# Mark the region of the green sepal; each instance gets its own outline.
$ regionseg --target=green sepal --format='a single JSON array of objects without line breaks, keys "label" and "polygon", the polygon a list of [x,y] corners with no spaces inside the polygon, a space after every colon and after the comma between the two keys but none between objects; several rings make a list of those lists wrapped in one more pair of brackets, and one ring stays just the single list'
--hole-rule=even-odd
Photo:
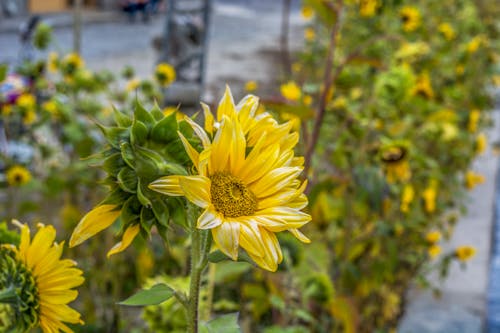
[{"label": "green sepal", "polygon": [[125,192],[119,188],[117,185],[107,196],[104,200],[99,203],[99,205],[109,204],[110,205],[122,205],[123,203],[130,195],[129,193]]},{"label": "green sepal", "polygon": [[165,116],[160,108],[156,102],[155,102],[153,107],[150,112],[152,116],[153,116],[156,121],[161,121]]},{"label": "green sepal", "polygon": [[181,175],[188,175],[188,173],[186,169],[181,165],[176,163],[162,163],[163,164],[159,165],[160,168],[160,172],[163,174],[168,173],[166,174]]},{"label": "green sepal", "polygon": [[131,196],[130,198],[125,201],[121,210],[121,218],[123,225],[127,225],[131,224],[132,221],[139,219],[140,216],[139,216],[141,208],[141,204],[140,203],[135,196]]},{"label": "green sepal", "polygon": [[157,305],[162,303],[169,299],[175,295],[175,291],[170,287],[164,284],[157,284],[149,289],[140,291],[128,298],[122,301],[117,304],[128,306],[138,306]]},{"label": "green sepal", "polygon": [[178,140],[176,115],[173,113],[159,121],[153,128],[151,132],[151,137],[153,141],[164,143],[168,143],[177,139]]},{"label": "green sepal", "polygon": [[149,198],[146,197],[144,193],[145,190],[142,188],[140,179],[138,180],[137,189],[137,197],[141,204],[145,206],[150,207],[152,204]]},{"label": "green sepal", "polygon": [[155,222],[155,216],[150,208],[143,206],[141,210],[140,219],[141,228],[141,232],[142,232],[144,237],[147,238],[147,236],[149,236],[151,229]]},{"label": "green sepal", "polygon": [[142,122],[149,128],[153,126],[155,122],[155,121],[152,115],[136,100],[135,105],[134,116],[134,120],[138,120]]},{"label": "green sepal", "polygon": [[162,156],[156,152],[152,150],[139,146],[134,146],[137,157],[136,164],[136,168],[137,172],[141,175],[146,175],[153,178],[158,174],[161,164],[162,166],[165,162]]},{"label": "green sepal", "polygon": [[240,327],[238,323],[238,313],[229,313],[231,314],[226,314],[216,318],[208,322],[204,323],[204,322],[200,323],[200,333],[240,333],[241,331]]},{"label": "green sepal", "polygon": [[[227,260],[233,260],[225,254],[219,250],[215,251],[211,252],[208,257],[208,260],[213,263],[216,263]],[[235,261],[242,262],[247,262],[252,264],[255,265],[255,264],[250,257],[245,251],[240,249],[238,255],[238,259]]]},{"label": "green sepal", "polygon": [[118,127],[107,127],[100,124],[96,124],[101,130],[106,139],[113,148],[119,149],[121,144],[129,141],[129,130],[128,128]]},{"label": "green sepal", "polygon": [[118,110],[113,106],[113,117],[115,121],[119,127],[128,127],[132,125],[132,119]]},{"label": "green sepal", "polygon": [[129,167],[137,171],[135,163],[135,155],[133,150],[130,144],[128,143],[122,143],[120,147],[121,152],[121,156],[122,158]]},{"label": "green sepal", "polygon": [[130,193],[136,193],[137,184],[138,184],[137,176],[134,170],[128,167],[123,167],[119,172],[117,176],[118,184],[122,190],[123,190]]},{"label": "green sepal", "polygon": [[103,165],[102,164],[102,169],[111,175],[117,175],[120,171],[125,165],[119,153],[115,153],[105,159]]},{"label": "green sepal", "polygon": [[160,199],[156,199],[152,201],[152,210],[159,224],[165,227],[168,227],[168,224],[170,216],[169,209],[167,205]]},{"label": "green sepal", "polygon": [[186,209],[184,200],[180,198],[175,197],[171,197],[168,201],[167,205],[168,205],[171,216],[172,221],[176,224],[188,230],[189,226],[187,219]]},{"label": "green sepal", "polygon": [[131,135],[130,137],[132,145],[140,145],[144,144],[147,139],[149,131],[146,125],[140,121],[136,120],[135,119],[131,129]]}]

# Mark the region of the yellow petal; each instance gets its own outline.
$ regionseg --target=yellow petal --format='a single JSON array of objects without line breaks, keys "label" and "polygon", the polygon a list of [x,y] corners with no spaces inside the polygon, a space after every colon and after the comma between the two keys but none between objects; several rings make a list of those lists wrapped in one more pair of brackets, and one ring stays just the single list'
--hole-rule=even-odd
[{"label": "yellow petal", "polygon": [[181,132],[178,132],[178,134],[184,147],[186,152],[190,158],[195,167],[198,167],[199,161],[199,154],[192,146],[189,142],[183,135]]},{"label": "yellow petal", "polygon": [[234,260],[237,260],[238,256],[238,251],[240,231],[240,224],[237,222],[228,221],[224,221],[221,225],[212,229],[212,235],[216,245],[220,250]]},{"label": "yellow petal", "polygon": [[226,85],[225,93],[224,94],[219,104],[217,111],[217,122],[221,122],[224,116],[231,118],[231,119],[235,117],[235,107],[232,94],[228,85]]},{"label": "yellow petal", "polygon": [[273,194],[292,182],[300,173],[303,169],[296,167],[282,167],[273,170],[266,174],[249,187],[258,198],[263,198]]},{"label": "yellow petal", "polygon": [[243,167],[245,166],[246,142],[244,134],[239,123],[240,122],[234,122],[233,127],[233,133],[231,141],[232,142],[229,160],[229,170],[234,174]]},{"label": "yellow petal", "polygon": [[236,107],[236,109],[238,112],[238,118],[241,124],[244,134],[248,133],[254,120],[255,113],[258,107],[259,98],[253,95],[248,95],[240,101]]},{"label": "yellow petal", "polygon": [[207,148],[211,145],[210,140],[203,128],[195,122],[190,118],[186,116],[185,119],[191,126],[195,132],[202,142],[204,148]]},{"label": "yellow petal", "polygon": [[30,234],[30,230],[28,226],[19,222],[18,220],[12,220],[12,223],[21,229],[21,236],[19,248],[19,253],[24,262],[26,262],[27,253],[30,246],[31,238]]},{"label": "yellow petal", "polygon": [[309,238],[308,238],[301,232],[297,229],[289,229],[288,231],[291,233],[298,239],[302,242],[305,243],[309,243],[311,242]]},{"label": "yellow petal", "polygon": [[273,272],[277,270],[278,264],[283,260],[281,249],[275,234],[266,230],[261,228],[262,240],[264,244],[264,256],[256,256],[251,252],[247,252],[254,262],[260,267]]},{"label": "yellow petal", "polygon": [[246,250],[247,253],[251,253],[256,256],[261,257],[265,256],[264,244],[262,240],[262,236],[260,232],[260,229],[256,223],[252,221],[248,220],[240,224],[240,234],[239,245]]},{"label": "yellow petal", "polygon": [[284,230],[299,228],[311,220],[311,216],[308,214],[298,210],[288,207],[272,207],[257,212],[253,217],[258,224],[266,229],[270,231],[277,232],[286,231]]},{"label": "yellow petal", "polygon": [[31,269],[42,259],[47,255],[53,244],[56,236],[56,231],[54,227],[49,225],[50,226],[41,226],[35,235],[28,250],[26,261],[28,267]]},{"label": "yellow petal", "polygon": [[210,190],[211,182],[209,178],[202,176],[180,176],[179,179],[179,183],[187,199],[196,205],[202,208],[206,208],[211,202],[210,197]]},{"label": "yellow petal", "polygon": [[212,135],[214,128],[214,118],[212,113],[208,105],[204,103],[200,103],[204,112],[205,122],[204,126],[206,131],[211,135]]},{"label": "yellow petal", "polygon": [[210,229],[214,228],[218,226],[222,223],[222,216],[214,210],[214,207],[208,207],[200,216],[198,219],[197,224],[197,228],[200,229]]},{"label": "yellow petal", "polygon": [[127,248],[135,238],[139,232],[140,230],[140,225],[138,224],[134,224],[136,225],[129,226],[124,233],[121,241],[113,246],[111,250],[107,253],[107,257],[109,258],[110,256],[115,254],[121,252]]},{"label": "yellow petal", "polygon": [[116,210],[117,206],[113,205],[106,205],[108,204],[98,206],[86,214],[81,220],[74,230],[69,243],[70,247],[73,247],[80,244],[84,241],[106,228],[110,226],[119,216],[121,212],[120,210]]},{"label": "yellow petal", "polygon": [[212,174],[218,171],[228,171],[229,153],[231,150],[233,134],[233,127],[232,123],[230,119],[224,116],[220,127],[216,133],[212,145],[212,149],[211,158],[209,166],[209,172]]},{"label": "yellow petal", "polygon": [[152,182],[148,187],[153,190],[160,193],[171,196],[184,196],[184,193],[182,189],[179,184],[179,176],[164,176]]}]

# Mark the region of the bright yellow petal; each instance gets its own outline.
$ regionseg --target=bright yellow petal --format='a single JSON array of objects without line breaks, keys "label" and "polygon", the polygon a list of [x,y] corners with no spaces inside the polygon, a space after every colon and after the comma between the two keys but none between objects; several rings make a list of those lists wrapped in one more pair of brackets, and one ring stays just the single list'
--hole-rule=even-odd
[{"label": "bright yellow petal", "polygon": [[226,220],[222,224],[217,227],[211,229],[213,238],[216,245],[221,251],[234,260],[237,260],[238,256],[238,251],[240,232],[240,223]]},{"label": "bright yellow petal", "polygon": [[274,272],[277,270],[278,264],[283,260],[281,249],[275,234],[266,230],[261,228],[262,239],[264,244],[264,250],[265,252],[263,256],[255,256],[252,252],[248,252],[249,255],[256,264],[261,267],[267,270]]},{"label": "bright yellow petal", "polygon": [[236,107],[236,109],[238,112],[238,118],[243,130],[244,134],[248,133],[251,128],[253,121],[254,121],[255,113],[258,107],[259,98],[253,95],[248,95],[240,101]]},{"label": "bright yellow petal", "polygon": [[220,127],[216,133],[211,147],[212,147],[211,157],[209,165],[209,169],[210,175],[218,171],[226,171],[230,168],[228,167],[229,157],[231,149],[233,136],[233,127],[232,123],[230,119],[224,116]]},{"label": "bright yellow petal", "polygon": [[270,172],[276,160],[279,156],[279,149],[280,149],[278,144],[271,144],[264,150],[254,156],[253,155],[253,149],[250,153],[246,159],[245,167],[239,171],[238,175],[247,185],[263,177],[265,174]]},{"label": "bright yellow petal", "polygon": [[297,229],[289,229],[288,231],[290,232],[298,239],[302,242],[305,243],[309,243],[311,242],[309,238],[308,238],[301,232]]},{"label": "bright yellow petal", "polygon": [[223,116],[226,116],[232,119],[235,117],[236,113],[233,97],[230,90],[229,86],[226,85],[225,93],[224,94],[219,104],[217,111],[217,122],[221,122],[223,118]]},{"label": "bright yellow petal", "polygon": [[148,187],[153,190],[160,193],[171,196],[184,196],[184,193],[182,189],[179,184],[179,178],[183,176],[164,176],[152,182]]},{"label": "bright yellow petal", "polygon": [[275,193],[280,190],[296,178],[300,173],[303,169],[296,167],[281,167],[273,170],[266,174],[254,183],[250,185],[250,188],[253,192],[258,198],[264,198]]},{"label": "bright yellow petal", "polygon": [[202,107],[204,114],[205,122],[204,126],[206,131],[211,135],[212,135],[214,128],[214,118],[212,113],[208,105],[204,103],[200,103]]},{"label": "bright yellow petal", "polygon": [[206,208],[211,202],[210,195],[210,190],[211,182],[209,178],[202,176],[183,176],[179,178],[179,183],[187,199],[196,205],[202,208]]},{"label": "bright yellow petal", "polygon": [[223,222],[223,218],[220,214],[215,211],[213,207],[208,207],[200,216],[198,219],[197,224],[197,228],[200,229],[210,229],[214,228],[218,226]]},{"label": "bright yellow petal", "polygon": [[247,221],[240,223],[240,235],[239,244],[247,253],[251,253],[256,256],[262,257],[266,254],[264,249],[265,245],[262,240],[262,236],[259,228],[257,224],[249,219]]},{"label": "bright yellow petal", "polygon": [[28,251],[26,260],[27,266],[31,269],[40,262],[40,260],[44,258],[52,248],[56,235],[56,231],[54,227],[50,225],[48,226],[43,226],[42,224],[32,240],[31,245]]},{"label": "bright yellow petal", "polygon": [[115,244],[107,254],[108,258],[113,255],[117,253],[121,252],[127,248],[135,238],[139,232],[140,230],[140,225],[138,224],[134,224],[136,225],[129,226],[124,233],[122,239],[119,243]]},{"label": "bright yellow petal", "polygon": [[19,222],[18,220],[12,220],[12,223],[21,229],[21,235],[19,249],[19,254],[24,262],[26,262],[28,249],[29,249],[31,241],[30,230],[28,226]]},{"label": "bright yellow petal", "polygon": [[189,142],[183,135],[181,132],[178,132],[178,134],[184,147],[186,152],[190,158],[195,167],[198,167],[199,163],[199,154],[192,146]]},{"label": "bright yellow petal", "polygon": [[207,148],[211,145],[210,140],[203,128],[195,122],[190,118],[186,116],[185,119],[191,126],[195,132],[202,142],[204,148]]},{"label": "bright yellow petal", "polygon": [[91,237],[104,229],[108,228],[119,216],[121,212],[120,210],[116,210],[117,206],[113,205],[100,205],[95,208],[86,214],[81,220],[74,230],[69,243],[70,247],[73,247],[80,244],[87,239]]},{"label": "bright yellow petal", "polygon": [[244,134],[239,123],[234,121],[233,128],[233,133],[231,141],[232,142],[229,160],[229,169],[231,173],[236,174],[238,170],[245,166],[246,142]]},{"label": "bright yellow petal", "polygon": [[256,212],[253,217],[260,226],[265,228],[270,231],[277,232],[286,231],[284,230],[299,228],[301,227],[311,220],[311,216],[308,214],[298,210],[288,207],[272,207]]}]

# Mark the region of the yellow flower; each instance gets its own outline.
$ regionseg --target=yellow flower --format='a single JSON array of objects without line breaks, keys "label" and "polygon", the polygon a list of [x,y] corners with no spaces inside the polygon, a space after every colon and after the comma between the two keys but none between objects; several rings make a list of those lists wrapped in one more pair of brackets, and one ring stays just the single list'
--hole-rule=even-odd
[{"label": "yellow flower", "polygon": [[432,244],[434,245],[429,246],[428,250],[428,254],[431,259],[433,259],[437,257],[441,252],[442,250],[440,246],[438,245]]},{"label": "yellow flower", "polygon": [[29,171],[29,170],[24,167],[19,165],[15,165],[7,170],[6,174],[6,178],[7,182],[10,186],[20,186],[24,185],[30,181],[32,177],[30,172]]},{"label": "yellow flower", "polygon": [[35,111],[34,110],[31,110],[27,111],[23,118],[23,124],[27,126],[33,124],[37,119],[37,115]]},{"label": "yellow flower", "polygon": [[50,114],[51,116],[56,117],[58,114],[58,108],[57,104],[54,100],[50,100],[48,101],[43,103],[42,105],[42,109],[46,112]]},{"label": "yellow flower", "polygon": [[245,91],[249,92],[253,92],[253,91],[257,90],[258,86],[257,82],[252,80],[251,81],[247,81],[245,84],[245,88],[244,86]]},{"label": "yellow flower", "polygon": [[427,99],[432,99],[434,96],[434,92],[431,83],[429,75],[427,72],[425,72],[418,76],[415,86],[414,86],[412,91],[413,95],[417,95],[423,97]]},{"label": "yellow flower", "polygon": [[430,186],[426,188],[422,194],[422,196],[424,200],[424,206],[425,210],[427,213],[431,213],[435,212],[436,208],[436,200],[437,194],[435,186]]},{"label": "yellow flower", "polygon": [[411,6],[405,6],[400,10],[400,14],[403,24],[403,30],[407,32],[411,32],[415,30],[420,26],[421,22],[421,15],[419,9],[415,7]]},{"label": "yellow flower", "polygon": [[463,75],[465,71],[465,66],[461,64],[460,64],[456,66],[455,71],[457,75]]},{"label": "yellow flower", "polygon": [[[78,292],[72,288],[80,286],[84,281],[81,270],[75,267],[75,261],[67,259],[61,259],[64,243],[55,243],[56,231],[54,227],[38,224],[38,231],[31,240],[29,227],[16,221],[13,222],[21,228],[21,238],[19,247],[10,246],[9,248],[15,255],[16,260],[22,264],[30,276],[21,282],[24,286],[18,286],[17,290],[25,292],[26,286],[34,282],[35,292],[30,299],[32,306],[36,305],[36,319],[35,326],[39,326],[44,333],[53,333],[61,331],[68,332],[74,332],[63,323],[83,324],[79,313],[67,305],[78,297]],[[23,316],[29,316],[30,308],[23,308]]]},{"label": "yellow flower", "polygon": [[180,111],[178,107],[168,106],[169,107],[165,107],[162,111],[165,116],[169,116],[170,114],[175,113],[177,121],[180,121],[184,119],[184,114]]},{"label": "yellow flower", "polygon": [[363,94],[363,89],[359,87],[355,87],[350,90],[350,97],[352,100],[356,100],[360,98]]},{"label": "yellow flower", "polygon": [[481,45],[483,41],[483,36],[479,36],[481,35],[477,36],[476,36],[471,40],[467,43],[466,48],[467,53],[472,54],[476,52],[479,48]]},{"label": "yellow flower", "polygon": [[170,65],[166,63],[161,63],[156,66],[155,75],[155,77],[161,86],[166,87],[173,83],[175,81],[176,77],[176,72],[174,68]]},{"label": "yellow flower", "polygon": [[313,18],[314,14],[314,10],[311,6],[303,5],[301,9],[301,14],[304,19],[308,20],[312,18]]},{"label": "yellow flower", "polygon": [[474,109],[469,113],[468,130],[471,133],[475,133],[477,130],[478,123],[480,119],[481,113],[479,109]]},{"label": "yellow flower", "polygon": [[439,32],[441,32],[445,38],[449,41],[453,40],[455,38],[456,34],[453,28],[450,24],[446,23],[441,23],[438,27]]},{"label": "yellow flower", "polygon": [[302,94],[300,89],[295,82],[291,81],[288,82],[288,83],[281,85],[280,89],[282,96],[291,101],[298,101]]},{"label": "yellow flower", "polygon": [[16,101],[16,105],[26,111],[34,109],[36,105],[36,101],[35,97],[31,94],[27,93],[24,93],[18,97]]},{"label": "yellow flower", "polygon": [[430,48],[428,44],[424,42],[414,42],[412,43],[404,42],[395,54],[396,58],[401,60],[410,61],[410,62],[430,53]]},{"label": "yellow flower", "polygon": [[82,58],[76,53],[71,53],[67,55],[63,58],[61,69],[66,77],[69,78],[78,70],[84,67],[84,62]]},{"label": "yellow flower", "polygon": [[478,154],[479,155],[484,153],[487,147],[487,138],[485,134],[483,133],[482,133],[478,135],[476,139],[476,154]]},{"label": "yellow flower", "polygon": [[440,241],[442,236],[440,232],[438,231],[431,231],[426,234],[426,238],[425,236],[427,242],[432,244],[436,243]]},{"label": "yellow flower", "polygon": [[309,42],[314,40],[316,35],[314,29],[310,27],[308,27],[304,29],[304,37],[306,41],[310,41]]},{"label": "yellow flower", "polygon": [[[117,206],[108,204],[104,204],[96,207],[86,214],[80,221],[74,230],[69,243],[70,247],[77,246],[89,238],[112,225],[121,213]],[[108,251],[107,256],[109,257],[124,250],[129,246],[140,231],[140,227],[137,223],[128,227],[124,232],[121,241],[114,245],[110,251]]]},{"label": "yellow flower", "polygon": [[384,164],[386,174],[386,178],[388,183],[393,183],[397,181],[401,181],[404,182],[410,179],[412,174],[408,160],[408,148],[398,145],[392,144],[381,149],[380,156],[381,159]]},{"label": "yellow flower", "polygon": [[308,95],[304,95],[303,97],[303,101],[304,105],[309,106],[312,104],[313,100],[312,96]]},{"label": "yellow flower", "polygon": [[[220,250],[234,260],[238,259],[238,248],[242,247],[257,265],[269,271],[275,271],[283,258],[275,232],[288,231],[304,242],[310,242],[298,229],[311,220],[310,215],[301,211],[308,203],[307,197],[303,194],[307,182],[300,182],[298,177],[303,168],[303,157],[294,157],[293,148],[298,141],[298,133],[290,133],[291,125],[286,123],[279,126],[270,115],[262,114],[255,118],[258,100],[255,96],[248,96],[235,106],[228,87],[217,109],[217,119],[219,123],[212,140],[202,128],[190,119],[186,118],[202,142],[203,150],[199,153],[180,132],[179,134],[185,148],[193,163],[198,174],[189,176],[165,176],[150,184],[151,189],[170,196],[183,196],[204,210],[197,222],[197,229],[210,229],[216,245]],[[205,124],[205,129],[209,134],[215,129],[208,120]],[[206,118],[210,110],[203,104]]]},{"label": "yellow flower", "polygon": [[476,249],[474,247],[470,246],[460,246],[455,249],[455,254],[458,259],[463,262],[465,262],[472,258],[476,253]]},{"label": "yellow flower", "polygon": [[135,78],[129,80],[126,85],[125,90],[128,92],[135,91],[139,86],[141,82],[139,79]]},{"label": "yellow flower", "polygon": [[57,72],[59,63],[59,57],[57,53],[55,52],[50,52],[48,56],[48,70],[53,73]]},{"label": "yellow flower", "polygon": [[361,0],[360,3],[360,7],[359,12],[361,16],[366,17],[371,17],[375,15],[376,10],[379,5],[379,4],[378,0]]},{"label": "yellow flower", "polygon": [[415,194],[413,186],[410,184],[408,184],[404,186],[401,197],[401,201],[400,208],[401,212],[406,213],[409,211],[409,206],[412,202],[414,200],[414,196]]},{"label": "yellow flower", "polygon": [[468,190],[469,189],[470,190],[474,188],[476,185],[481,184],[485,182],[485,178],[483,175],[479,174],[476,173],[470,170],[468,170],[465,175],[465,184]]}]

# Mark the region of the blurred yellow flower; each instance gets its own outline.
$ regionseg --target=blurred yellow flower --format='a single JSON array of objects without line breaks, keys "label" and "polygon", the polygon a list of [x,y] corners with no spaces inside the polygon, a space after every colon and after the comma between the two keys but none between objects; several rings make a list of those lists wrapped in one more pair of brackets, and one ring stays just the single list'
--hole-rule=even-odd
[{"label": "blurred yellow flower", "polygon": [[141,82],[139,79],[135,78],[134,78],[130,80],[129,80],[126,85],[125,89],[128,93],[129,92],[136,90],[139,86]]},{"label": "blurred yellow flower", "polygon": [[249,92],[253,92],[258,89],[258,85],[256,81],[251,80],[246,82],[244,87],[245,91]]},{"label": "blurred yellow flower", "polygon": [[176,72],[174,68],[169,64],[165,63],[161,63],[156,66],[155,73],[155,77],[158,82],[161,86],[166,87],[170,85],[175,81],[176,77]]},{"label": "blurred yellow flower", "polygon": [[432,231],[427,233],[425,238],[427,242],[432,244],[436,243],[440,241],[442,237],[441,232],[436,230],[437,231]]},{"label": "blurred yellow flower", "polygon": [[468,43],[467,42],[466,49],[467,53],[472,54],[476,52],[478,52],[477,51],[483,42],[484,37],[480,35],[473,37]]},{"label": "blurred yellow flower", "polygon": [[59,64],[59,57],[57,53],[55,52],[50,52],[48,56],[48,61],[47,65],[49,72],[50,72],[54,73],[57,72]]},{"label": "blurred yellow flower", "polygon": [[304,37],[306,41],[313,41],[315,38],[316,34],[314,29],[310,27],[308,27],[304,29]]},{"label": "blurred yellow flower", "polygon": [[32,94],[28,93],[24,93],[17,98],[16,103],[17,106],[25,110],[25,111],[34,109],[36,105],[36,100],[34,96]]},{"label": "blurred yellow flower", "polygon": [[400,15],[402,20],[403,26],[403,30],[407,32],[411,32],[415,30],[420,26],[421,22],[421,15],[419,9],[413,6],[404,6],[400,11]]},{"label": "blurred yellow flower", "polygon": [[53,100],[51,100],[44,102],[42,105],[42,110],[48,113],[53,117],[58,117],[58,107],[57,103]]},{"label": "blurred yellow flower", "polygon": [[377,0],[361,0],[360,3],[360,7],[359,12],[361,16],[366,17],[371,17],[375,15],[377,7],[379,6],[379,1]]},{"label": "blurred yellow flower", "polygon": [[418,76],[416,83],[412,90],[413,95],[417,95],[423,97],[427,99],[432,99],[434,96],[434,92],[431,83],[429,74],[426,71]]},{"label": "blurred yellow flower", "polygon": [[405,41],[396,52],[395,55],[396,58],[402,60],[409,62],[415,61],[423,56],[428,54],[430,52],[430,48],[428,44],[424,42],[414,42],[410,43]]},{"label": "blurred yellow flower", "polygon": [[356,100],[360,98],[363,94],[363,89],[359,87],[355,87],[350,90],[350,97],[352,100]]},{"label": "blurred yellow flower", "polygon": [[448,23],[441,23],[438,27],[439,32],[442,33],[446,40],[447,39],[449,41],[453,40],[455,38],[456,34],[452,26]]},{"label": "blurred yellow flower", "polygon": [[458,259],[463,262],[465,262],[469,260],[476,254],[476,250],[474,247],[470,246],[460,246],[455,249],[455,254]]},{"label": "blurred yellow flower", "polygon": [[465,175],[465,184],[467,188],[467,189],[471,190],[479,184],[481,184],[485,182],[485,178],[483,175],[475,173],[474,171],[470,170],[468,170]]},{"label": "blurred yellow flower", "polygon": [[3,105],[2,108],[1,112],[2,116],[9,116],[12,112],[12,107],[13,106],[5,104],[7,105]]},{"label": "blurred yellow flower", "polygon": [[178,121],[182,121],[184,118],[184,113],[181,112],[179,108],[180,107],[166,106],[162,111],[165,116],[168,116],[175,112],[176,116],[176,120]]},{"label": "blurred yellow flower", "polygon": [[481,113],[479,109],[473,109],[469,114],[468,126],[468,130],[470,133],[474,133],[477,131],[478,123],[480,119]]},{"label": "blurred yellow flower", "polygon": [[312,96],[310,95],[304,95],[303,97],[303,101],[304,105],[309,106],[312,104],[313,100]]},{"label": "blurred yellow flower", "polygon": [[431,259],[433,259],[437,257],[442,251],[441,247],[438,245],[434,245],[436,244],[429,246],[428,250],[428,254]]},{"label": "blurred yellow flower", "polygon": [[461,64],[458,64],[455,69],[456,74],[459,75],[463,75],[465,71],[465,66]]},{"label": "blurred yellow flower", "polygon": [[288,83],[281,85],[280,90],[283,97],[291,101],[298,101],[302,94],[300,89],[295,82],[291,81],[288,82]]},{"label": "blurred yellow flower", "polygon": [[7,170],[6,174],[6,178],[7,182],[10,186],[21,186],[29,182],[32,178],[30,171],[26,168],[22,166],[18,165],[15,165]]},{"label": "blurred yellow flower", "polygon": [[408,148],[398,145],[389,145],[381,149],[380,157],[384,165],[386,174],[386,178],[388,183],[394,183],[398,181],[404,182],[409,180],[412,174],[408,160]]},{"label": "blurred yellow flower", "polygon": [[[15,255],[16,260],[24,266],[28,276],[11,277],[13,283],[19,283],[23,285],[17,285],[16,292],[20,292],[20,297],[29,296],[29,300],[23,300],[23,304],[29,304],[33,308],[21,308],[22,316],[30,317],[32,313],[36,313],[36,320],[33,324],[40,327],[44,333],[52,333],[62,331],[68,333],[74,332],[62,322],[74,324],[83,324],[79,313],[67,305],[78,297],[78,292],[72,288],[80,286],[84,281],[81,270],[75,267],[76,263],[72,260],[60,258],[63,250],[63,243],[55,243],[56,231],[54,227],[38,224],[38,230],[35,236],[31,239],[29,226],[13,221],[21,230],[21,238],[19,247],[11,246],[6,247]],[[31,289],[35,291],[29,295],[25,294]]]},{"label": "blurred yellow flower", "polygon": [[412,203],[414,199],[415,193],[413,186],[410,184],[406,184],[403,189],[401,197],[400,211],[404,213],[406,213],[409,211],[409,207],[411,203]]},{"label": "blurred yellow flower", "polygon": [[477,137],[475,146],[476,148],[475,150],[478,155],[482,154],[486,151],[487,145],[487,138],[485,134],[484,133],[480,133]]},{"label": "blurred yellow flower", "polygon": [[[307,183],[299,181],[298,177],[303,168],[303,159],[294,157],[293,149],[299,137],[290,132],[290,127],[286,124],[286,131],[282,131],[276,141],[267,140],[268,131],[278,132],[279,128],[274,125],[248,126],[252,120],[259,121],[254,118],[258,100],[251,95],[235,106],[228,87],[217,109],[217,120],[220,124],[211,140],[201,126],[186,118],[200,138],[204,149],[200,153],[179,133],[186,150],[191,159],[198,174],[187,176],[179,176],[175,175],[162,177],[150,184],[151,189],[170,196],[185,196],[190,201],[204,210],[197,222],[197,229],[210,229],[214,242],[221,251],[234,260],[238,258],[239,247],[243,248],[257,265],[269,271],[276,271],[283,257],[275,232],[289,231],[300,240],[306,242],[310,242],[298,229],[311,220],[311,216],[301,211],[309,202],[303,192]],[[249,138],[257,134],[257,143],[253,145],[249,143]],[[288,139],[293,137],[293,141],[283,144]]]},{"label": "blurred yellow flower", "polygon": [[424,207],[426,212],[431,214],[435,212],[436,208],[436,202],[437,192],[435,186],[430,185],[432,186],[429,186],[423,191],[422,196],[424,200]]},{"label": "blurred yellow flower", "polygon": [[313,18],[314,14],[314,10],[311,6],[305,5],[301,7],[301,14],[304,19],[308,20],[312,18]]},{"label": "blurred yellow flower", "polygon": [[28,126],[34,123],[37,119],[37,115],[35,111],[33,110],[28,110],[24,115],[22,121],[24,125]]}]

